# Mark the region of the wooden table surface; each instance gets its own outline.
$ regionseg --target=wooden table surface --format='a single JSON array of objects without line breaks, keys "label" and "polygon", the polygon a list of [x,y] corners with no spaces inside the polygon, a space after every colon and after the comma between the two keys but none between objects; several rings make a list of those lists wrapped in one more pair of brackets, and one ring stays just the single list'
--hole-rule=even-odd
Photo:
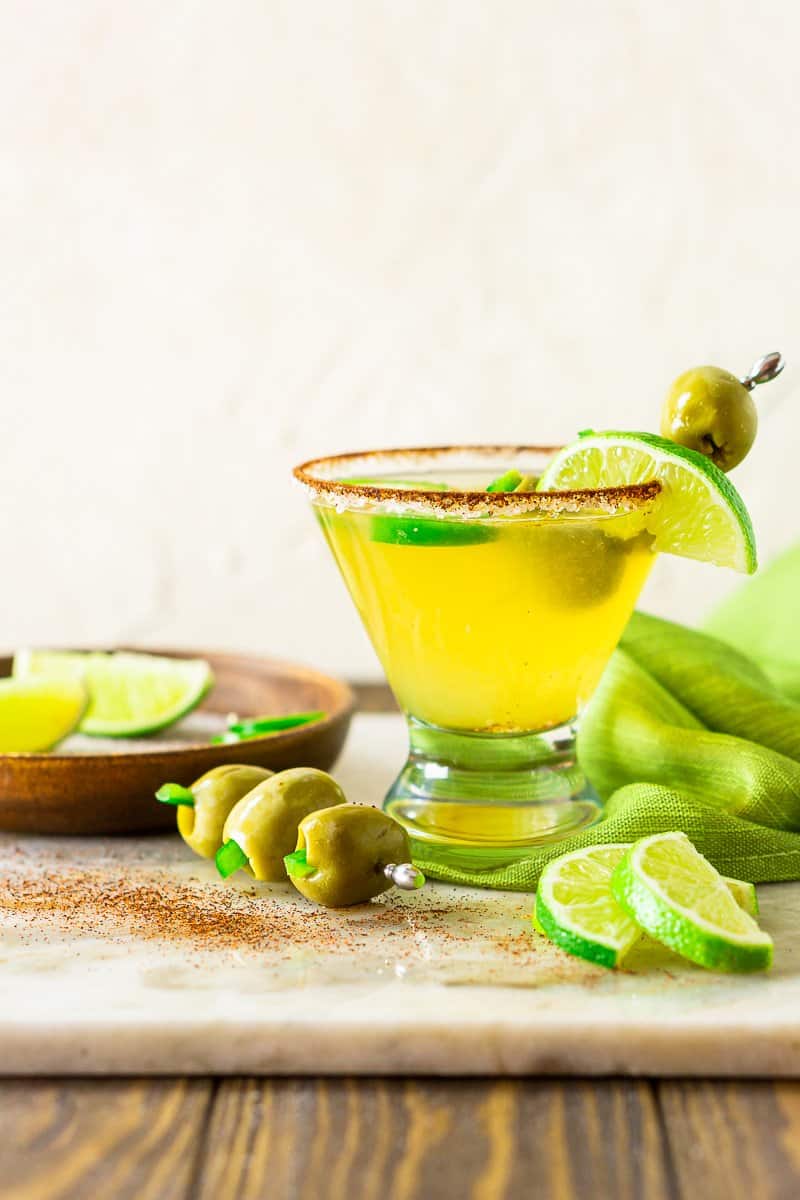
[{"label": "wooden table surface", "polygon": [[[552,1200],[796,1200],[800,1195],[800,1082],[603,1079],[120,1079],[0,1080],[0,1197],[4,1200],[380,1200],[496,1200],[529,1196]],[[383,687],[359,688],[362,707],[376,712],[392,707]]]}]

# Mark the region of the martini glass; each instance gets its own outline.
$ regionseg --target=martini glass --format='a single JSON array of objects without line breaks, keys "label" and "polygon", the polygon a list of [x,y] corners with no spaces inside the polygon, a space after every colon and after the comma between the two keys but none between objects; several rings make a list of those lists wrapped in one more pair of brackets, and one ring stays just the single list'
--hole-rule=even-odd
[{"label": "martini glass", "polygon": [[661,491],[657,480],[622,488],[566,492],[485,492],[490,480],[514,468],[531,488],[557,449],[536,447],[455,447],[424,450],[388,450],[315,459],[294,470],[309,494],[314,511],[408,723],[409,754],[383,805],[407,829],[418,855],[447,864],[487,869],[523,858],[531,846],[563,838],[598,819],[602,805],[581,771],[575,752],[576,721],[591,696],[629,618],[655,557],[644,519]]}]

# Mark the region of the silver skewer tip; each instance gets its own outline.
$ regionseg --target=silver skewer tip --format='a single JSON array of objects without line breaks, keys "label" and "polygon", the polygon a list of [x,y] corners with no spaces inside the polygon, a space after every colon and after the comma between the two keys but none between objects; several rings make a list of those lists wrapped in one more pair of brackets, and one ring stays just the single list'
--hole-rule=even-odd
[{"label": "silver skewer tip", "polygon": [[411,863],[387,864],[384,868],[384,873],[399,889],[412,891],[423,887],[426,881],[423,873]]},{"label": "silver skewer tip", "polygon": [[744,387],[751,390],[756,386],[770,381],[777,377],[785,367],[785,360],[779,352],[772,352],[763,356],[755,362],[748,373],[741,381]]}]

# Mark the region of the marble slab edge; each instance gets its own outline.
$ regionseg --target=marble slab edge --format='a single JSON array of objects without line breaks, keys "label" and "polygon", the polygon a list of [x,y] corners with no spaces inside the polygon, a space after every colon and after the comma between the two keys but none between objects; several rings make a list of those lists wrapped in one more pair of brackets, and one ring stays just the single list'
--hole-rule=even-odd
[{"label": "marble slab edge", "polygon": [[226,1023],[211,1021],[176,1029],[126,1028],[124,1024],[84,1027],[77,1023],[47,1031],[5,1024],[0,1031],[0,1076],[81,1075],[272,1075],[521,1076],[800,1077],[800,1027],[793,1023],[756,1031],[721,1027],[711,1037],[708,1030],[670,1027],[580,1028],[538,1023],[536,1028],[492,1024],[443,1030],[441,1025],[395,1024],[391,1029],[335,1024],[313,1034],[291,1022],[281,1025],[240,1024],[234,1030]]}]

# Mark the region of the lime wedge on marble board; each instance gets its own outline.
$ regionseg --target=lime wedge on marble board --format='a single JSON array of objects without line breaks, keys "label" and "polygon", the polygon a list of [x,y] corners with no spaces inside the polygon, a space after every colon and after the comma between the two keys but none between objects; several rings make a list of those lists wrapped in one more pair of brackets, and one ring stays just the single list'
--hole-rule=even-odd
[{"label": "lime wedge on marble board", "polygon": [[612,878],[612,891],[619,906],[650,935],[688,959],[712,970],[740,972],[766,969],[772,962],[773,942],[751,916],[738,905],[726,881],[680,831],[649,836],[636,842],[615,867]]},{"label": "lime wedge on marble board", "polygon": [[[618,904],[612,892],[613,872],[634,844],[628,843],[586,847],[559,857],[546,866],[539,881],[533,923],[535,929],[572,954],[603,966],[618,966],[643,932],[638,922]],[[753,917],[759,912],[753,883],[720,877],[734,901],[747,914]]]},{"label": "lime wedge on marble board", "polygon": [[539,926],[550,939],[572,954],[607,967],[617,966],[641,935],[640,927],[618,904],[611,891],[611,879],[614,870],[629,848],[629,844],[610,844],[583,848],[564,855],[547,864],[540,877],[536,899],[536,916]]}]

